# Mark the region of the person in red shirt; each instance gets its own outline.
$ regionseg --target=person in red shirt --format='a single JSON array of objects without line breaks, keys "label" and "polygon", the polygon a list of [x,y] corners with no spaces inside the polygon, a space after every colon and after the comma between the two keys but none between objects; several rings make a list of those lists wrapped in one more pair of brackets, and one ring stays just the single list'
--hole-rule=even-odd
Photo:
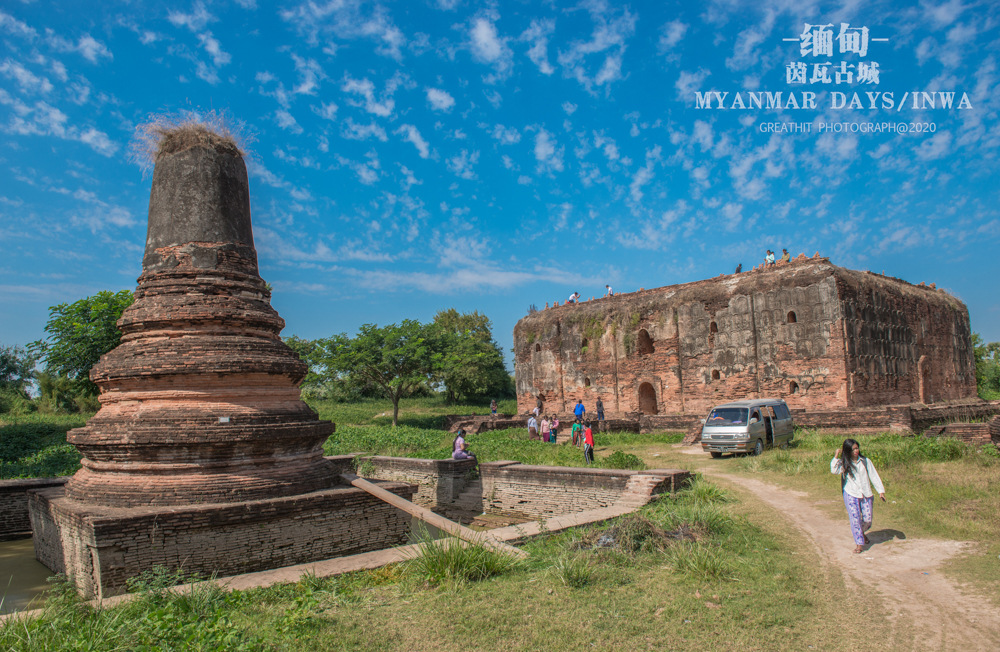
[{"label": "person in red shirt", "polygon": [[589,465],[594,462],[594,455],[593,451],[594,441],[590,422],[587,422],[584,432],[584,454],[585,462]]}]

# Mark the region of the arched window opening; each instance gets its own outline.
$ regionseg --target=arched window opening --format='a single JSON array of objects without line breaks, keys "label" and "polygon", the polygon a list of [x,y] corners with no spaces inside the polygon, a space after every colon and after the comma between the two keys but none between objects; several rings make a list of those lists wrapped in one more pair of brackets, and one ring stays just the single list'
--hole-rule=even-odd
[{"label": "arched window opening", "polygon": [[654,415],[658,413],[655,389],[650,383],[642,383],[639,388],[639,406],[641,414]]},{"label": "arched window opening", "polygon": [[541,350],[540,344],[536,344],[535,347],[535,352],[540,352]]},{"label": "arched window opening", "polygon": [[584,383],[585,387],[590,387],[591,385],[591,381],[589,378],[585,378],[585,382]]},{"label": "arched window opening", "polygon": [[797,394],[799,391],[799,386],[796,381],[791,381],[789,384],[789,394]]},{"label": "arched window opening", "polygon": [[718,327],[716,322],[712,321],[711,323],[710,321],[710,333],[717,333],[718,331]]},{"label": "arched window opening", "polygon": [[713,380],[719,380],[720,378],[720,372],[717,370],[713,370],[711,375]]},{"label": "arched window opening", "polygon": [[581,342],[581,350],[585,352],[588,348],[589,344],[588,340],[584,337]]},{"label": "arched window opening", "polygon": [[646,355],[654,352],[654,347],[653,342],[646,329],[641,329],[638,334],[637,343],[637,349],[640,355]]},{"label": "arched window opening", "polygon": [[787,316],[786,323],[791,324],[797,323],[797,320],[796,315],[794,311],[788,311]]}]

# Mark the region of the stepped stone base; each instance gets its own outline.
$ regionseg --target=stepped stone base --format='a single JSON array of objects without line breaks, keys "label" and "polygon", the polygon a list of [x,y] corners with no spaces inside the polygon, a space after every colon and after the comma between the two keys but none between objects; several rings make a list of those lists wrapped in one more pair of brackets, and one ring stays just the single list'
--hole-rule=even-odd
[{"label": "stepped stone base", "polygon": [[[53,572],[65,574],[86,598],[103,598],[125,592],[126,580],[158,565],[204,576],[227,576],[276,568],[392,547],[406,542],[411,517],[364,491],[352,487],[334,488],[296,496],[235,503],[164,507],[114,508],[89,505],[67,498],[63,487],[29,491],[29,508],[36,558]],[[387,481],[380,486],[410,501],[416,492],[417,485]]]}]

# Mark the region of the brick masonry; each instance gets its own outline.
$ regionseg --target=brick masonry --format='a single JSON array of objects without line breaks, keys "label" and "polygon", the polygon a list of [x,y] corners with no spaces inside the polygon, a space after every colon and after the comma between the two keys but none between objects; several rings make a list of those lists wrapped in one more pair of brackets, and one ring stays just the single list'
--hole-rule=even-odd
[{"label": "brick masonry", "polygon": [[480,464],[484,510],[491,513],[514,515],[533,519],[609,507],[623,501],[633,505],[646,504],[658,493],[675,491],[689,481],[690,473],[686,471],[663,469],[639,471],[524,465],[510,460]]},{"label": "brick masonry", "polygon": [[28,507],[28,491],[32,489],[39,489],[53,487],[62,487],[69,478],[66,477],[10,480],[0,481],[0,541],[31,536],[31,528]]},{"label": "brick masonry", "polygon": [[[54,487],[29,492],[31,522],[37,558],[50,570],[68,575],[86,598],[101,598],[124,592],[126,580],[158,565],[204,576],[240,574],[387,548],[407,542],[410,516],[362,490],[348,487],[325,490],[303,495],[237,503],[123,509],[84,504],[66,497],[64,488]],[[410,500],[417,487],[407,483],[382,483],[382,487]]]},{"label": "brick masonry", "polygon": [[567,413],[579,398],[591,410],[600,396],[609,415],[623,413],[704,415],[714,404],[751,397],[781,397],[793,408],[826,411],[916,403],[930,404],[976,397],[976,391],[968,312],[963,302],[936,288],[834,266],[825,257],[799,258],[771,269],[649,290],[543,310],[521,319],[514,329],[518,412],[527,413],[542,399],[545,412]]},{"label": "brick masonry", "polygon": [[417,504],[433,511],[446,511],[468,487],[475,471],[477,464],[475,460],[431,459],[405,458],[381,456],[362,456],[359,460],[358,467],[363,477],[417,484],[419,488],[412,501]]}]

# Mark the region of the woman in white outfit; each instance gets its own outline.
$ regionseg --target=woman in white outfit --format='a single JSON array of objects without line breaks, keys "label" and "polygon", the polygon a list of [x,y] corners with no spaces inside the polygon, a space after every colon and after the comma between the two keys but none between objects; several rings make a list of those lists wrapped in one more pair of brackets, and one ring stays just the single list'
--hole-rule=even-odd
[{"label": "woman in white outfit", "polygon": [[871,527],[873,518],[873,494],[871,484],[875,487],[882,501],[885,502],[885,490],[878,473],[869,459],[861,455],[858,442],[852,439],[846,439],[831,461],[831,473],[841,475],[843,496],[856,546],[854,553],[862,553],[864,545],[871,543],[864,533]]}]

